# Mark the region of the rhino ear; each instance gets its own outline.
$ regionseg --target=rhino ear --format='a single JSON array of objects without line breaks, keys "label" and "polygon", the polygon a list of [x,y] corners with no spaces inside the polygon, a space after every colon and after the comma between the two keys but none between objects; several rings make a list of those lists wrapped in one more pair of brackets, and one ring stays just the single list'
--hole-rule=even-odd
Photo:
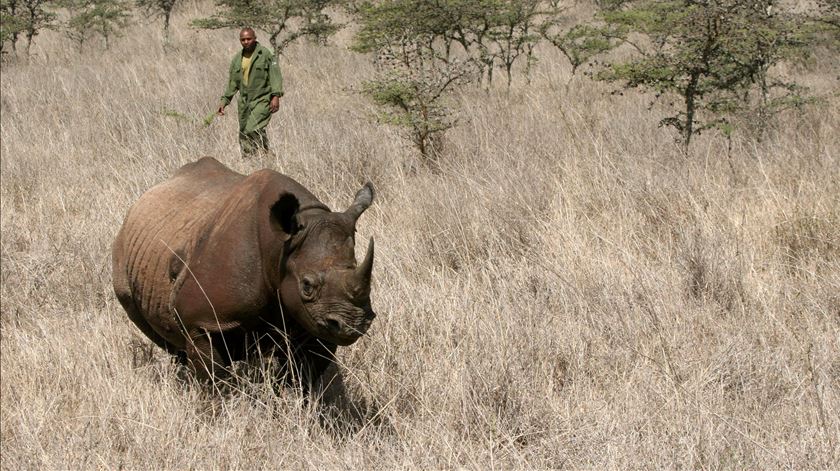
[{"label": "rhino ear", "polygon": [[295,196],[289,193],[284,193],[279,198],[271,207],[270,212],[270,216],[272,227],[281,230],[287,234],[291,235],[297,233],[299,226],[297,219],[297,215],[299,208],[299,201]]},{"label": "rhino ear", "polygon": [[371,182],[367,182],[356,194],[353,204],[349,207],[345,213],[351,216],[355,221],[372,203],[375,196],[375,192]]}]

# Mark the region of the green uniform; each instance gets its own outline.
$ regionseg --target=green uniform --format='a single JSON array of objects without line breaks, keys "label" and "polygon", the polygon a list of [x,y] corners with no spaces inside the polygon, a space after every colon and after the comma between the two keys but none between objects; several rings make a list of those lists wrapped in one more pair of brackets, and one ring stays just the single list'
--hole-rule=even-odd
[{"label": "green uniform", "polygon": [[282,75],[272,52],[258,43],[252,53],[247,84],[243,83],[242,51],[238,52],[232,59],[229,70],[229,80],[221,102],[226,105],[230,103],[235,93],[239,91],[238,107],[239,123],[239,140],[243,154],[249,154],[259,149],[267,150],[268,144],[265,128],[269,121],[271,116],[269,105],[271,97],[283,95]]}]

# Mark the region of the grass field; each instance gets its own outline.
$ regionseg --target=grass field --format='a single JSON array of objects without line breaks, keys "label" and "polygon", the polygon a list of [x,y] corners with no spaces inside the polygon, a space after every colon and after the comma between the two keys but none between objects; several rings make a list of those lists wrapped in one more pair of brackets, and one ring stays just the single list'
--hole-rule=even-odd
[{"label": "grass field", "polygon": [[[518,79],[508,93],[502,83],[490,90],[468,89],[457,97],[464,114],[445,139],[445,155],[434,168],[424,164],[393,129],[374,123],[372,106],[353,89],[373,71],[366,58],[346,50],[346,32],[330,47],[294,45],[280,61],[288,92],[267,131],[276,155],[248,161],[239,157],[234,110],[205,127],[201,120],[217,106],[230,57],[238,47],[235,32],[198,32],[185,27],[204,4],[189,4],[175,16],[174,50],[162,52],[158,24],[136,26],[106,52],[91,44],[84,55],[54,32],[37,37],[31,60],[11,59],[1,66],[2,275],[0,443],[3,469],[557,468],[634,469],[644,468],[837,469],[840,462],[840,100],[784,115],[766,140],[737,132],[731,146],[713,133],[696,139],[691,157],[682,156],[671,132],[656,125],[662,113],[647,110],[650,98],[634,93],[611,95],[609,87],[578,76],[567,86],[570,70],[557,54],[545,49],[530,86]],[[338,378],[323,398],[307,401],[291,390],[275,394],[265,384],[244,382],[232,393],[218,396],[189,380],[129,322],[111,290],[110,245],[129,206],[147,189],[184,164],[207,154],[245,174],[267,166],[296,178],[334,209],[344,209],[365,179],[375,183],[378,199],[359,221],[359,251],[372,235],[377,244],[372,300],[379,315],[366,337],[339,352]],[[838,88],[839,58],[828,56],[812,69],[790,71],[820,94]]]}]

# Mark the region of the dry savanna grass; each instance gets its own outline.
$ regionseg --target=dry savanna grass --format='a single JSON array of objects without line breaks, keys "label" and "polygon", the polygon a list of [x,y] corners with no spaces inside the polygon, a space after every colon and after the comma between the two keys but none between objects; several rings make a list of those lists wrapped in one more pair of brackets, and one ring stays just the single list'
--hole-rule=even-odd
[{"label": "dry savanna grass", "polygon": [[[825,106],[785,114],[765,140],[737,133],[731,145],[714,133],[697,138],[691,157],[681,156],[669,130],[656,128],[661,111],[647,109],[650,98],[634,93],[611,95],[609,87],[579,76],[569,81],[569,68],[554,51],[544,50],[530,86],[519,78],[508,93],[502,83],[488,91],[469,88],[457,97],[462,119],[446,136],[439,166],[424,165],[392,128],[375,124],[373,107],[353,89],[373,72],[366,57],[347,51],[345,32],[329,48],[300,43],[280,59],[288,92],[268,130],[275,155],[245,161],[239,157],[233,112],[205,127],[200,120],[214,108],[223,87],[228,61],[238,46],[234,32],[197,32],[185,26],[206,4],[182,7],[174,21],[174,49],[162,51],[158,24],[135,26],[107,52],[91,44],[82,56],[56,32],[38,36],[30,62],[15,58],[2,66],[2,364],[2,469],[557,468],[666,468],[829,469],[840,465],[840,102],[835,95]],[[367,336],[340,351],[336,378],[323,395],[307,401],[294,390],[273,391],[265,383],[244,379],[222,395],[192,381],[130,323],[113,295],[110,280],[110,245],[130,204],[181,165],[209,154],[244,174],[266,166],[293,176],[332,207],[344,209],[365,179],[375,183],[379,198],[359,222],[360,252],[370,235],[378,241],[373,300],[379,315]],[[837,58],[826,54],[812,69],[789,71],[821,94],[837,88]]]}]

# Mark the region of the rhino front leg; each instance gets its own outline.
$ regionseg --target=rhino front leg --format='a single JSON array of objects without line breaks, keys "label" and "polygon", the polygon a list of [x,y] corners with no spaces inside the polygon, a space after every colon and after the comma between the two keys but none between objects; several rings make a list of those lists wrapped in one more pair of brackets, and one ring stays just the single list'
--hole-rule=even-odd
[{"label": "rhino front leg", "polygon": [[[336,345],[316,338],[312,338],[301,344],[294,351],[289,365],[294,369],[293,377],[298,381],[303,391],[308,394],[313,388],[317,388],[321,377],[325,371],[335,360]],[[288,355],[282,355],[288,360]]]},{"label": "rhino front leg", "polygon": [[224,352],[224,341],[221,333],[215,333],[202,329],[194,329],[189,332],[186,349],[187,360],[195,372],[198,379],[202,381],[211,381],[226,379],[230,373],[230,355]]},{"label": "rhino front leg", "polygon": [[316,383],[324,372],[335,360],[336,345],[328,342],[323,341],[306,334],[288,335],[285,330],[271,326],[257,335],[252,354],[269,355],[276,360],[279,370],[274,380],[276,387],[299,387],[307,394]]}]

